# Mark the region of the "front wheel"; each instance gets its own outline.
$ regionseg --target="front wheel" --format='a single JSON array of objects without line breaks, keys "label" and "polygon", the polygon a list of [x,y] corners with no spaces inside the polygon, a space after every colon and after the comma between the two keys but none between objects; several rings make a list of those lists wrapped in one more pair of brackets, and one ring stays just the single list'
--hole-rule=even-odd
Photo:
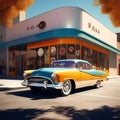
[{"label": "front wheel", "polygon": [[72,85],[70,80],[66,80],[65,82],[64,80],[63,86],[61,90],[61,94],[64,96],[66,96],[70,94],[72,90]]}]

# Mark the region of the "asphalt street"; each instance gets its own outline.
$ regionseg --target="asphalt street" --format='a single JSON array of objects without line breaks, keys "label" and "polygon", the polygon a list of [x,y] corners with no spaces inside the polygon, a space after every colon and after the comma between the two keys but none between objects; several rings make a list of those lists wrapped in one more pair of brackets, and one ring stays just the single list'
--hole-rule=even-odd
[{"label": "asphalt street", "polygon": [[[51,90],[51,91],[44,90],[40,91],[37,92],[39,93],[34,94],[27,88],[19,86],[20,87],[5,87],[5,83],[0,82],[0,93],[0,119],[3,120],[120,120],[120,78],[114,78],[110,79],[104,83],[104,86],[98,89],[94,89],[91,87],[89,87],[77,89],[73,93],[66,97],[60,96],[58,91]],[[19,82],[16,81],[16,84],[23,82],[20,79]],[[14,84],[15,86],[15,80],[14,82],[13,80]]]}]

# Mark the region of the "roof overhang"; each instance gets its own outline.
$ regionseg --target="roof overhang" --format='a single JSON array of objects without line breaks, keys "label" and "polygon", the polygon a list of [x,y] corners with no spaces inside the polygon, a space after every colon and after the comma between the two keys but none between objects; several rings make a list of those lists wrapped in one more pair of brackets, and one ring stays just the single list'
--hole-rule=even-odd
[{"label": "roof overhang", "polygon": [[2,43],[0,44],[0,48],[7,48],[12,46],[25,44],[34,42],[41,41],[49,39],[58,38],[63,37],[61,38],[66,37],[81,38],[93,43],[98,45],[109,50],[118,54],[120,54],[120,50],[119,50],[116,48],[96,38],[83,31],[75,29],[69,28],[62,28],[64,29],[60,28],[62,29],[56,29],[41,33],[26,37],[14,40],[7,42]]}]

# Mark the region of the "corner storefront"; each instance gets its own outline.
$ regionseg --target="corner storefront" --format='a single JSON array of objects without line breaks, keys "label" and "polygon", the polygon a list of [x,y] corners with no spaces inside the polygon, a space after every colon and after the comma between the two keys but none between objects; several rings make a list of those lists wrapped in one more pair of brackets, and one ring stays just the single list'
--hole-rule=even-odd
[{"label": "corner storefront", "polygon": [[[49,67],[52,62],[56,60],[63,59],[83,59],[88,61],[92,63],[93,67],[96,69],[107,71],[110,75],[117,74],[112,72],[116,70],[116,65],[111,63],[116,59],[112,57],[116,57],[119,52],[117,48],[117,42],[116,35],[109,30],[95,19],[83,10],[79,8],[75,7],[63,7],[48,12],[32,18],[23,22],[19,23],[8,29],[8,30],[5,43],[1,44],[1,49],[3,49],[5,45],[6,46],[7,52],[7,60],[6,58],[7,65],[6,70],[7,68],[7,75],[10,76],[21,76],[24,70],[29,69],[36,69],[45,67]],[[58,20],[55,19],[58,18]]]}]

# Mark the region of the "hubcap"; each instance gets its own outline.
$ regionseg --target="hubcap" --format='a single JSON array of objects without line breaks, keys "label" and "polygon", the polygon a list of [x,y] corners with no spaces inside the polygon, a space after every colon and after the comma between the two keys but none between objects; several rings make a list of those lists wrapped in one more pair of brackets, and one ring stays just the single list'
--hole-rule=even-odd
[{"label": "hubcap", "polygon": [[66,81],[63,86],[63,91],[65,95],[69,94],[71,91],[71,85],[70,81]]}]

